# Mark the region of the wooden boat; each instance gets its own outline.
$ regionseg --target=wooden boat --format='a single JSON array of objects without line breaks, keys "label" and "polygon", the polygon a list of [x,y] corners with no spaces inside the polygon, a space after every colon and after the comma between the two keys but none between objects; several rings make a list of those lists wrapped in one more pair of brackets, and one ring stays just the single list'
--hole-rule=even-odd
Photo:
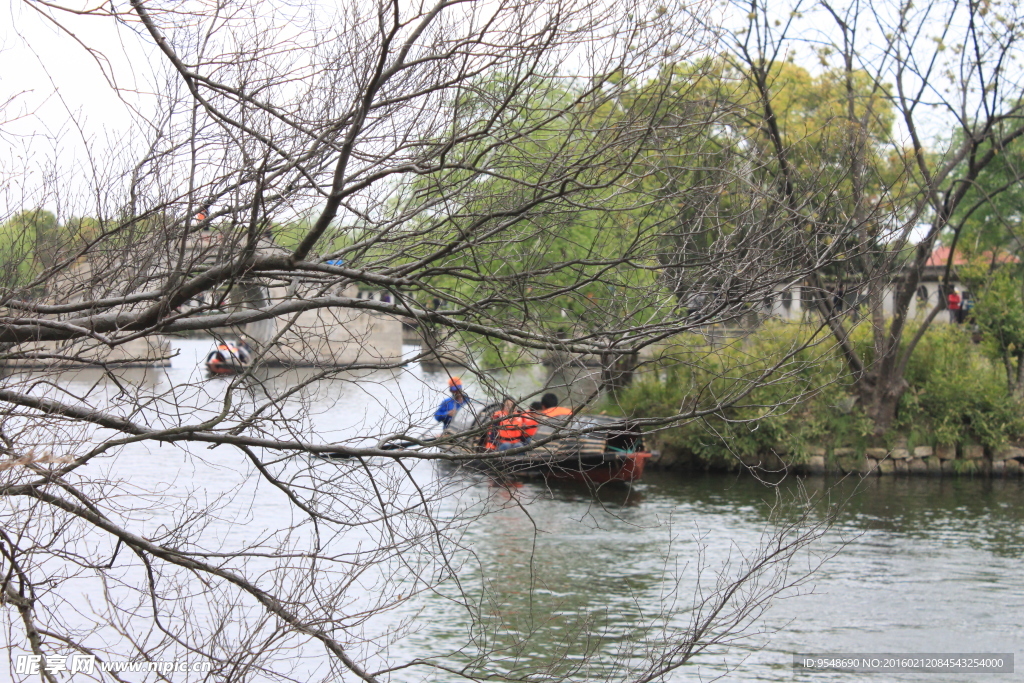
[{"label": "wooden boat", "polygon": [[474,453],[483,457],[466,461],[468,467],[503,477],[542,477],[548,480],[595,484],[611,482],[630,482],[641,478],[651,453],[645,450],[641,431],[626,420],[606,416],[578,415],[568,421],[563,418],[538,418],[539,425],[533,441],[538,443],[555,436],[551,441],[524,453],[509,455],[485,448],[488,417],[497,407],[487,407],[473,421],[474,429],[468,432],[475,435],[454,449],[462,454]]},{"label": "wooden boat", "polygon": [[240,373],[245,369],[246,365],[240,356],[237,349],[233,346],[229,346],[227,350],[220,348],[214,350],[209,353],[204,362],[207,372],[212,375],[232,375]]}]

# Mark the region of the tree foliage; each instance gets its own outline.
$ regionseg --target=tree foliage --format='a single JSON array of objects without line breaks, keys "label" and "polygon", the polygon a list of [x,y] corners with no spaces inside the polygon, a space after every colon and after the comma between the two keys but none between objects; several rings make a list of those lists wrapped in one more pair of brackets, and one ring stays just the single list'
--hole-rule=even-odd
[{"label": "tree foliage", "polygon": [[[953,225],[944,236],[944,241],[951,245],[955,239],[957,248],[966,254],[976,256],[997,254],[1003,252],[1018,253],[1021,249],[1021,207],[1024,203],[1021,182],[1024,177],[1024,156],[1019,140],[1014,140],[1003,148],[996,150],[993,159],[977,174],[977,178],[971,183],[954,216]],[[981,149],[987,152],[991,147],[991,142],[987,142]]]},{"label": "tree foliage", "polygon": [[1001,363],[1005,371],[1008,394],[1019,400],[1024,399],[1024,288],[1019,274],[1013,263],[992,269],[979,260],[971,267],[962,268],[962,274],[969,285],[976,300],[971,312],[972,321],[977,323],[989,355]]},{"label": "tree foliage", "polygon": [[[1018,70],[1004,67],[1020,57],[1021,21],[1016,3],[962,5],[898,3],[896,7],[822,3],[781,7],[755,2],[735,5],[748,19],[729,33],[727,55],[756,93],[760,109],[753,125],[764,135],[763,152],[771,156],[776,181],[772,193],[794,221],[823,220],[840,222],[861,239],[841,247],[851,266],[830,275],[837,278],[856,274],[849,286],[866,300],[873,341],[870,365],[850,338],[853,319],[837,315],[824,295],[814,303],[842,349],[862,402],[874,422],[875,436],[880,438],[894,422],[902,395],[909,387],[905,375],[911,358],[933,319],[945,308],[944,300],[926,315],[906,340],[911,308],[928,259],[942,234],[963,228],[955,217],[965,214],[965,199],[984,171],[1024,132],[1020,106],[1024,86]],[[787,128],[783,96],[773,89],[790,55],[816,56],[821,60],[843,105],[824,109],[842,114],[830,154],[819,145],[821,166],[802,164],[801,143],[788,133],[803,132],[812,141],[813,129]],[[942,120],[952,133],[929,138],[935,120]],[[816,272],[807,284],[823,293],[828,284]]]}]

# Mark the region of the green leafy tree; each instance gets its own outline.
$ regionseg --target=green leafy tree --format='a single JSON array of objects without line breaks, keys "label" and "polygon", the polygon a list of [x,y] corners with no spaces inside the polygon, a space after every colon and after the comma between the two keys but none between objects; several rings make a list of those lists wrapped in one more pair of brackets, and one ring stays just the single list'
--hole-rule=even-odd
[{"label": "green leafy tree", "polygon": [[1005,369],[1008,393],[1017,400],[1024,401],[1024,282],[1012,267],[996,268],[993,272],[985,264],[979,263],[964,273],[976,296],[976,303],[972,311],[972,315],[984,337],[986,348],[991,356],[1002,364]]},{"label": "green leafy tree", "polygon": [[[779,173],[769,165],[757,165],[759,133],[748,116],[757,99],[722,59],[690,61],[663,69],[655,79],[629,82],[612,76],[595,92],[590,84],[576,88],[546,86],[532,107],[510,114],[505,124],[522,136],[518,145],[500,150],[473,149],[456,165],[466,180],[457,201],[445,197],[433,178],[420,182],[417,193],[437,198],[438,210],[418,219],[414,231],[458,239],[466,246],[446,261],[427,296],[438,296],[457,308],[484,304],[495,325],[541,324],[554,341],[576,335],[605,340],[613,350],[633,333],[626,328],[685,318],[684,329],[733,321],[793,282],[846,260],[842,245],[862,239],[840,222],[820,218],[794,223],[784,203],[765,200]],[[791,125],[814,135],[808,146],[826,146],[835,117],[830,115],[836,77],[812,78],[805,69],[786,65],[778,91],[794,103]],[[481,83],[475,95],[459,101],[468,120],[478,119],[482,100],[501,100],[503,79]],[[569,172],[584,159],[599,165],[556,189],[537,184],[556,165]],[[548,211],[521,221],[512,210],[551,190],[556,192]],[[611,142],[630,134],[638,136],[639,149],[629,157],[607,155]],[[472,223],[485,208],[509,224],[497,240],[487,233],[500,223]],[[420,249],[404,251],[410,263],[428,251],[432,242],[425,240]],[[471,174],[460,169],[479,165],[478,157],[486,154],[487,172]],[[837,167],[833,161],[817,158],[818,173]],[[640,121],[654,121],[655,136],[638,129]],[[546,113],[553,108],[573,111],[554,120]],[[599,98],[584,110],[575,103]]]},{"label": "green leafy tree", "polygon": [[[969,187],[944,236],[945,243],[969,258],[969,265],[959,268],[957,275],[968,284],[975,301],[971,314],[983,336],[985,350],[1005,368],[1007,388],[1010,395],[1019,401],[1024,399],[1024,279],[1018,255],[1023,245],[1021,231],[1024,201],[1024,149],[1019,139],[1014,139],[1000,149],[992,149],[993,141],[987,141],[981,149],[997,152]],[[966,167],[971,162],[967,160],[961,163]]]},{"label": "green leafy tree", "polygon": [[[891,210],[891,187],[899,184],[899,167],[882,141],[890,134],[895,114],[885,89],[874,87],[867,71],[834,69],[813,76],[806,68],[784,61],[751,67],[727,52],[713,58],[664,68],[657,79],[628,93],[630,107],[649,110],[677,134],[664,137],[644,160],[649,168],[643,189],[662,201],[644,217],[658,224],[663,246],[660,257],[667,286],[696,319],[707,323],[732,322],[749,311],[752,301],[769,301],[781,290],[811,282],[821,299],[825,288],[870,280],[887,251],[881,246],[882,220],[852,220],[858,205],[874,200],[877,211]],[[758,270],[742,267],[737,255],[757,252]],[[683,108],[666,106],[666,89],[689,105]],[[860,154],[858,173],[849,172],[854,155]],[[850,140],[860,139],[860,151]]]},{"label": "green leafy tree", "polygon": [[[992,148],[993,140],[986,140],[978,151],[994,153],[991,160],[978,172],[975,180],[969,185],[948,229],[943,236],[944,242],[969,255],[978,256],[985,254],[991,259],[1003,253],[1019,254],[1024,247],[1024,181],[1024,146],[1019,139],[1013,138],[1009,143],[997,148]],[[1001,124],[998,129],[1006,131],[1008,124]],[[966,159],[962,164],[965,168],[972,162]]]},{"label": "green leafy tree", "polygon": [[41,208],[18,213],[0,226],[0,255],[6,267],[0,277],[7,288],[21,287],[29,284],[44,268],[54,265],[61,250],[61,229],[54,214]]},{"label": "green leafy tree", "polygon": [[[910,359],[934,318],[946,307],[942,301],[908,333],[911,308],[926,265],[941,235],[963,228],[956,220],[979,177],[1024,131],[1021,103],[1024,89],[1019,70],[1003,67],[1019,57],[1022,25],[1019,5],[1009,2],[948,6],[935,2],[912,8],[910,1],[889,13],[864,4],[837,5],[821,2],[783,7],[756,0],[734,5],[748,20],[728,33],[725,52],[756,95],[761,110],[751,122],[765,140],[759,151],[777,179],[766,193],[785,208],[793,221],[824,220],[842,223],[861,239],[838,247],[852,258],[857,290],[867,298],[872,345],[866,354],[851,339],[851,321],[835,313],[822,296],[814,304],[842,351],[862,405],[874,423],[874,436],[881,437],[894,423],[901,398],[910,386],[905,377]],[[787,128],[786,102],[776,88],[785,62],[793,56],[815,54],[835,77],[837,135],[827,137],[833,148],[805,144]],[[944,140],[927,138],[936,116],[944,116],[954,134]],[[808,278],[813,288],[825,289],[820,268]],[[883,38],[885,59],[878,55],[879,35]],[[894,118],[900,121],[899,129],[885,125]]]}]

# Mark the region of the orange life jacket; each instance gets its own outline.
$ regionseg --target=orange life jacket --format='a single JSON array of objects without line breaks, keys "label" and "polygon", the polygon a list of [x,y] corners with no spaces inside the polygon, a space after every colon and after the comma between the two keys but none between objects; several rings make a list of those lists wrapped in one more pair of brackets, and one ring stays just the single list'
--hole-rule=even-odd
[{"label": "orange life jacket", "polygon": [[497,441],[504,442],[517,442],[523,439],[524,433],[521,416],[515,415],[509,415],[503,411],[499,410],[494,413],[493,417],[496,421],[500,420],[497,425]]},{"label": "orange life jacket", "polygon": [[572,415],[572,410],[569,408],[561,406],[552,406],[554,407],[547,408],[541,411],[542,414],[548,417],[562,417]]},{"label": "orange life jacket", "polygon": [[529,412],[524,414],[520,417],[520,421],[524,435],[527,437],[532,439],[535,435],[539,427],[537,420],[533,417],[534,413]]}]

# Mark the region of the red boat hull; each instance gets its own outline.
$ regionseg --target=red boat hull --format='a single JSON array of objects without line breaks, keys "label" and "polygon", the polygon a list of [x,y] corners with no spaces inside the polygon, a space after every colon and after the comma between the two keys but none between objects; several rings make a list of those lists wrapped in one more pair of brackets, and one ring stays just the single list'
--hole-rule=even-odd
[{"label": "red boat hull", "polygon": [[207,371],[212,375],[217,375],[222,376],[240,374],[244,369],[244,367],[231,364],[213,364],[207,363],[206,366]]},{"label": "red boat hull", "polygon": [[652,454],[648,452],[639,452],[625,456],[619,460],[606,462],[589,467],[585,466],[570,467],[560,466],[547,468],[545,476],[553,480],[600,484],[611,482],[631,482],[642,478],[646,463]]},{"label": "red boat hull", "polygon": [[[462,454],[476,453],[476,457],[464,462],[468,467],[491,474],[499,478],[543,478],[547,480],[601,485],[610,482],[633,482],[642,477],[647,461],[652,454],[644,449],[641,431],[638,427],[620,418],[592,415],[577,415],[570,421],[560,418],[542,420],[533,438],[539,445],[524,452],[510,455],[496,450],[487,450],[481,433],[487,428],[494,429],[493,420],[477,417],[475,424],[478,431],[465,442],[454,447],[454,452]],[[492,406],[488,406],[480,414],[490,416]]]}]

